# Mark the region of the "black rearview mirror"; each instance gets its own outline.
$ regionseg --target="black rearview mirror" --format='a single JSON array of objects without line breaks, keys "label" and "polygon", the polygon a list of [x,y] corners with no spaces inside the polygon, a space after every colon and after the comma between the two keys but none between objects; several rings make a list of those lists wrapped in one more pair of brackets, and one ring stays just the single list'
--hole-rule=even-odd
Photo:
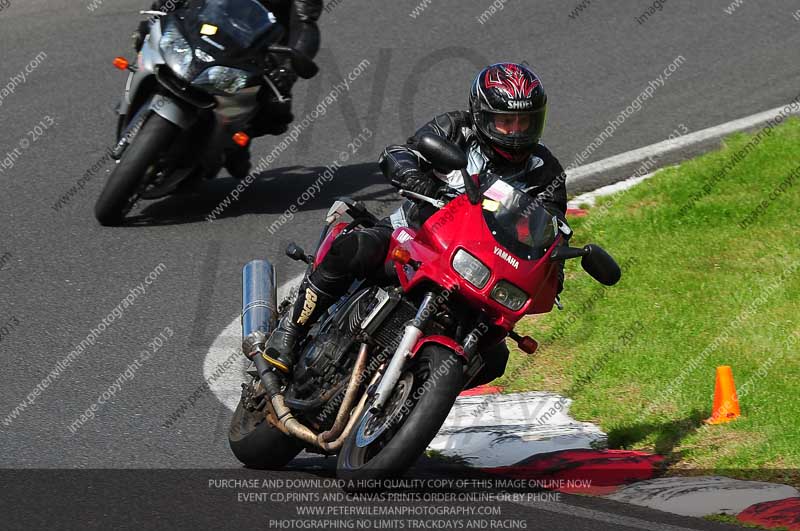
[{"label": "black rearview mirror", "polygon": [[615,260],[602,248],[594,244],[589,244],[583,248],[589,251],[581,260],[581,265],[586,272],[596,280],[602,284],[609,286],[615,285],[621,279],[621,271]]},{"label": "black rearview mirror", "polygon": [[422,156],[430,162],[437,171],[449,172],[466,168],[467,164],[467,157],[463,150],[448,140],[437,135],[429,134],[423,134],[418,142],[418,149]]}]

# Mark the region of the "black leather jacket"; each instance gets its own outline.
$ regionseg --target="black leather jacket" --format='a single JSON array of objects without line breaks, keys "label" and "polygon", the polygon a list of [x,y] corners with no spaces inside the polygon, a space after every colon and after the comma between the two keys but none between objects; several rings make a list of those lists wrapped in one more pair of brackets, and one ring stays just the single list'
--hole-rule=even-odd
[{"label": "black leather jacket", "polygon": [[279,20],[289,20],[291,16],[290,12],[293,4],[297,12],[298,19],[304,22],[316,22],[320,17],[323,7],[323,0],[262,0],[265,6],[273,12]]},{"label": "black leather jacket", "polygon": [[289,29],[288,45],[311,58],[315,57],[320,47],[320,33],[316,23],[320,16],[323,8],[323,0],[260,0],[270,11],[274,13],[279,22]]},{"label": "black leather jacket", "polygon": [[[516,165],[504,162],[498,162],[497,157],[488,156],[479,142],[469,113],[464,111],[455,111],[439,115],[422,127],[403,145],[392,145],[387,147],[380,157],[379,164],[385,176],[396,186],[401,186],[410,174],[429,173],[430,165],[415,152],[418,137],[426,133],[432,133],[448,139],[464,149],[468,156],[469,162],[468,171],[474,175],[484,169],[488,169],[502,176],[504,180],[518,183],[532,195],[539,198],[546,209],[566,215],[567,199],[564,171],[558,160],[544,145],[540,144],[530,158],[524,162]],[[436,179],[437,185],[433,185],[434,195],[440,195],[452,187],[450,183]]]}]

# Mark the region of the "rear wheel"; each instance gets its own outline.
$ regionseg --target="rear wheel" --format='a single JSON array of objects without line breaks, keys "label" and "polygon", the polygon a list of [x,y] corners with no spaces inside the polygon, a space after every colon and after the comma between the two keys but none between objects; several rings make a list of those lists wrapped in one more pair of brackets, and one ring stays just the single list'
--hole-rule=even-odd
[{"label": "rear wheel", "polygon": [[340,450],[337,465],[337,476],[342,479],[360,481],[398,476],[413,465],[437,433],[447,416],[464,384],[463,361],[451,351],[435,344],[431,344],[424,347],[409,363],[381,415],[375,415],[369,412],[369,402]]},{"label": "rear wheel", "polygon": [[109,177],[95,205],[95,217],[102,225],[109,226],[119,225],[135,203],[141,190],[154,176],[161,156],[168,149],[179,132],[179,127],[153,112],[147,118]]},{"label": "rear wheel", "polygon": [[240,400],[234,413],[229,430],[229,445],[237,459],[247,467],[265,469],[273,469],[283,467],[291,461],[303,448],[299,441],[285,434],[266,421],[264,409],[248,410]]}]

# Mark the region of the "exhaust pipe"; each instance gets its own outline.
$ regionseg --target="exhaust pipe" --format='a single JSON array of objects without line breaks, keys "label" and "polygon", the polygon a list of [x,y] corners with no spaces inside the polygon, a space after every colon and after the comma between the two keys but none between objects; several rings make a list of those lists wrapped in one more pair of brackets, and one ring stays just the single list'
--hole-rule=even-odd
[{"label": "exhaust pipe", "polygon": [[256,353],[262,351],[268,337],[277,324],[277,291],[275,271],[271,263],[265,260],[253,260],[244,266],[242,274],[242,351],[248,358],[252,358]]},{"label": "exhaust pipe", "polygon": [[326,443],[330,443],[340,436],[343,431],[350,416],[356,397],[356,392],[363,380],[367,361],[368,348],[366,343],[362,343],[355,365],[342,402],[333,426],[327,431],[320,434],[319,440]]},{"label": "exhaust pipe", "polygon": [[[280,390],[280,385],[277,375],[271,370],[260,373],[265,386],[274,418],[268,420],[284,433],[329,452],[335,452],[339,450],[352,430],[362,411],[369,394],[364,392],[359,402],[353,407],[356,397],[356,391],[364,377],[367,355],[367,347],[364,343],[360,349],[356,363],[343,401],[338,412],[336,420],[331,430],[318,434],[297,420],[285,403],[284,397]],[[370,385],[376,381],[380,374],[375,374]],[[256,360],[262,359],[257,355]]]},{"label": "exhaust pipe", "polygon": [[[343,444],[361,413],[367,398],[367,393],[363,394],[360,401],[353,407],[356,400],[356,392],[364,378],[368,353],[367,344],[362,344],[341,405],[334,423],[330,430],[320,434],[308,428],[295,418],[290,409],[286,406],[279,378],[261,355],[268,337],[277,324],[277,301],[275,271],[271,263],[265,260],[253,260],[244,266],[242,276],[242,349],[245,355],[254,361],[258,375],[267,394],[274,418],[269,420],[279,429],[285,433],[329,452],[336,452]],[[373,383],[378,378],[377,373],[373,378]]]}]

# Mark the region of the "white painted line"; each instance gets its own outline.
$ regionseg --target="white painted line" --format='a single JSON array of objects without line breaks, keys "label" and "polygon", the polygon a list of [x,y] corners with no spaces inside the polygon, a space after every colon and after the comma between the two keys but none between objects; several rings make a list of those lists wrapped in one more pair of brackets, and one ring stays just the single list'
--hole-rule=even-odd
[{"label": "white painted line", "polygon": [[643,481],[630,485],[607,497],[614,500],[634,504],[680,515],[699,517],[721,513],[735,515],[754,504],[769,501],[773,501],[800,496],[798,490],[788,485],[751,481],[746,481],[717,476],[702,476],[698,477],[670,477]]},{"label": "white painted line", "polygon": [[[629,165],[643,162],[651,157],[655,158],[686,149],[705,142],[720,139],[730,134],[754,128],[764,124],[782,113],[786,106],[782,106],[746,117],[675,138],[630,151],[579,167],[567,172],[567,187],[598,174],[609,172]],[[800,109],[796,110],[790,110],[789,115],[795,115],[800,114]]]},{"label": "white painted line", "polygon": [[578,209],[583,205],[591,207],[594,206],[598,198],[613,195],[628,189],[652,177],[657,172],[653,172],[640,177],[631,178],[599,188],[593,191],[585,193],[575,197],[568,202],[568,208]]}]

